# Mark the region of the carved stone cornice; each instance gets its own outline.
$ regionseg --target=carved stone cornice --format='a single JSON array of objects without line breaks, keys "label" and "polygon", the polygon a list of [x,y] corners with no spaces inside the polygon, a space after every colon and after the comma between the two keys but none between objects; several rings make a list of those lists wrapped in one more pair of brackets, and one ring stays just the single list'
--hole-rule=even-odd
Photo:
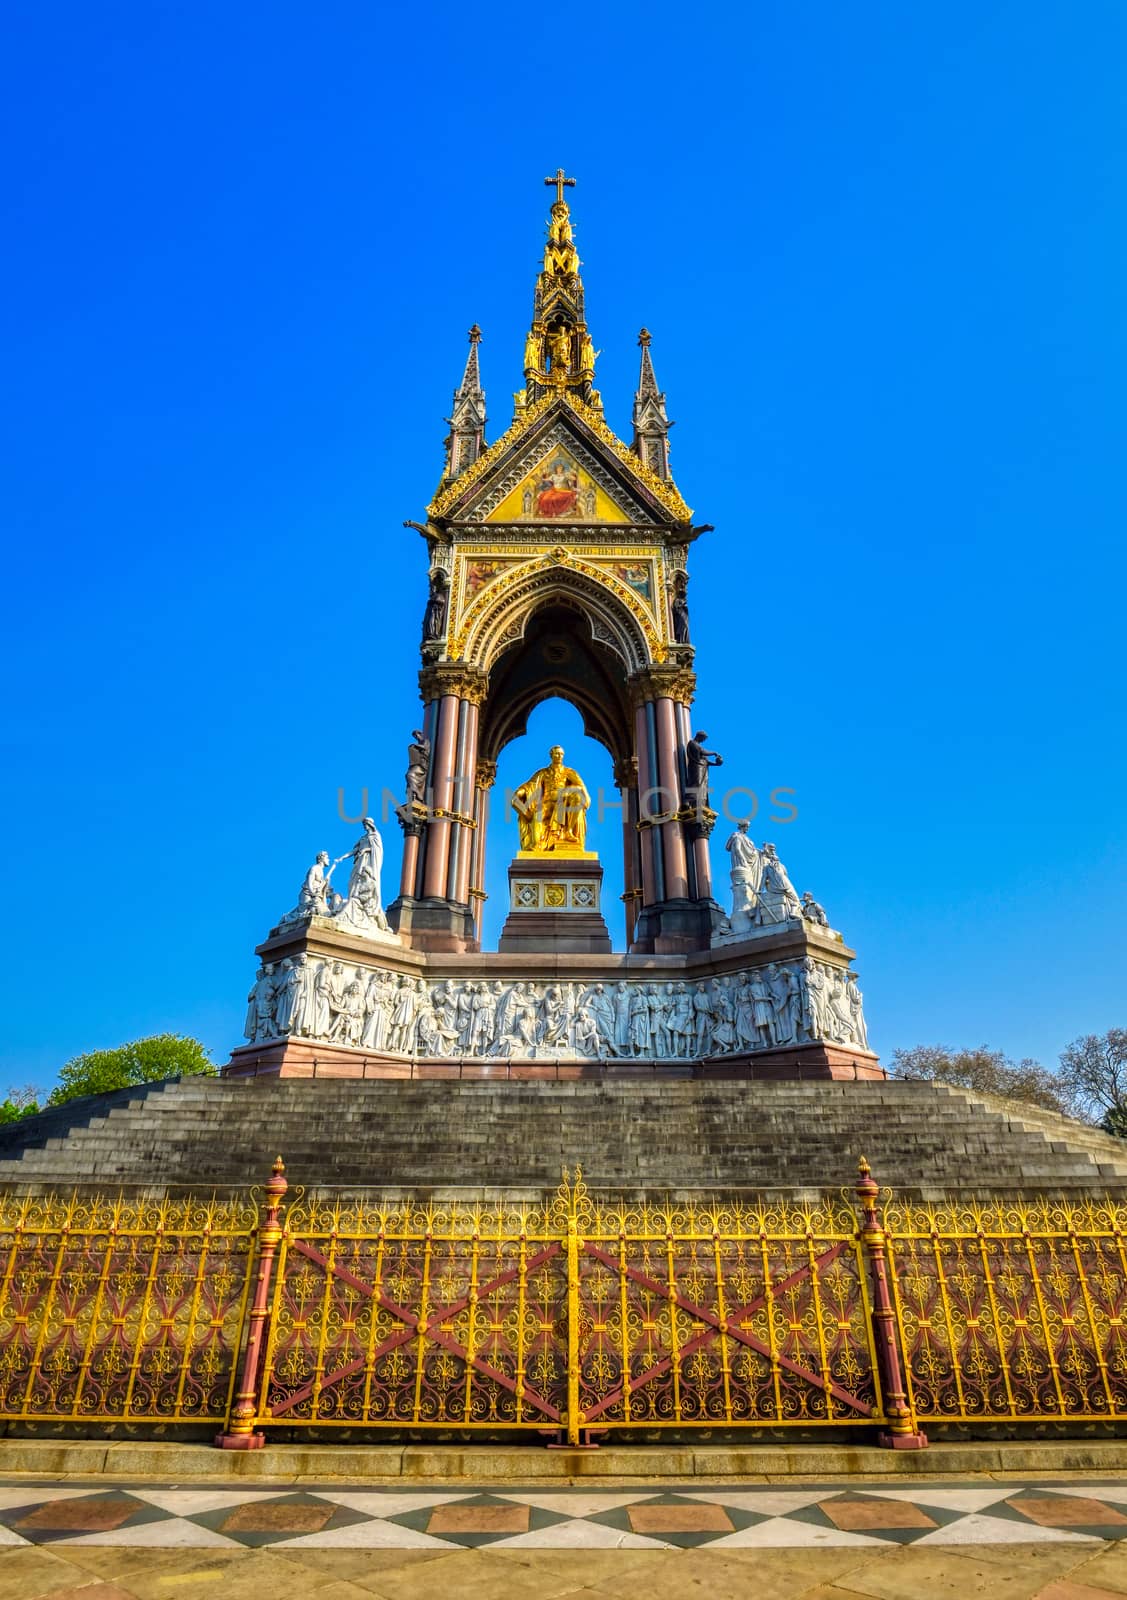
[{"label": "carved stone cornice", "polygon": [[419,674],[420,695],[424,702],[451,695],[480,707],[486,700],[489,688],[489,675],[475,667],[460,663],[435,663],[423,668]]},{"label": "carved stone cornice", "polygon": [[651,701],[662,698],[668,698],[686,705],[692,705],[696,688],[696,675],[690,668],[680,665],[659,663],[647,667],[631,675],[627,680],[627,688],[634,708]]}]

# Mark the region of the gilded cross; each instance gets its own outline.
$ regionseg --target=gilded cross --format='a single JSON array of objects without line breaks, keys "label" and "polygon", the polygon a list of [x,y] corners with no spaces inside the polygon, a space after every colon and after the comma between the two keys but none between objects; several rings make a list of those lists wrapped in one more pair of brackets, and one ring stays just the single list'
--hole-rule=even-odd
[{"label": "gilded cross", "polygon": [[546,177],[544,181],[545,185],[550,186],[555,185],[557,189],[557,203],[563,203],[563,191],[565,186],[575,187],[576,182],[575,178],[565,176],[564,169],[560,167],[554,177]]}]

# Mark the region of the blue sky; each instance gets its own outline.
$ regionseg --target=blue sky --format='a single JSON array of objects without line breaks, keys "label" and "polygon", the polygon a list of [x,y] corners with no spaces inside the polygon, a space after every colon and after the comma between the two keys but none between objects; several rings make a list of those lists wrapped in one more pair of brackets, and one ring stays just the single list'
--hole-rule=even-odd
[{"label": "blue sky", "polygon": [[[717,527],[692,550],[699,714],[735,783],[796,790],[798,820],[769,830],[800,889],[811,887],[856,949],[875,1046],[981,1042],[1050,1062],[1073,1036],[1127,1022],[1123,588],[1127,123],[1127,15],[1120,4],[796,4],[515,7],[211,4],[19,7],[2,71],[8,241],[1,263],[6,600],[2,812],[9,876],[0,1082],[47,1084],[68,1055],[167,1027],[201,1036],[220,1060],[239,1038],[256,943],[289,904],[314,851],[352,843],[336,797],[402,781],[425,589],[424,545],[401,521],[421,515],[442,470],[441,440],[471,321],[479,322],[493,438],[509,423],[546,214],[542,175],[566,164],[608,421],[628,435],[638,327],[645,322],[675,427],[673,471],[697,518]],[[554,737],[598,784],[607,764],[568,708],[550,703],[506,754],[501,780],[533,770]],[[491,835],[493,938],[514,832],[496,816]],[[400,841],[390,826],[384,895],[394,895]],[[600,843],[613,875],[617,840],[613,816]]]}]

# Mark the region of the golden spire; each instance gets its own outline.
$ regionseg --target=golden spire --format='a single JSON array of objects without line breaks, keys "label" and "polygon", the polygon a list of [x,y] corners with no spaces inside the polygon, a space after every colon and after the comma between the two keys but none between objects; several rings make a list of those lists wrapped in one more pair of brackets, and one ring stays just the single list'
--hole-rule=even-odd
[{"label": "golden spire", "polygon": [[532,323],[526,342],[524,356],[525,388],[516,395],[518,414],[548,393],[570,391],[595,408],[601,409],[600,397],[593,387],[595,351],[585,323],[583,286],[579,273],[580,262],[573,238],[569,207],[564,198],[564,187],[574,187],[576,180],[566,176],[561,166],[554,177],[544,178],[545,185],[556,188],[556,197],[551,206],[543,268],[537,279]]}]

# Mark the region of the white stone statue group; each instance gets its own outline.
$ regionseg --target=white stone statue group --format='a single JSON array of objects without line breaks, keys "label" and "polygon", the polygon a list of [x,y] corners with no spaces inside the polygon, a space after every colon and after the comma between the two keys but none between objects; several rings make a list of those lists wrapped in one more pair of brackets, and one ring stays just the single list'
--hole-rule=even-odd
[{"label": "white stone statue group", "polygon": [[[297,906],[281,919],[281,925],[309,919],[314,916],[332,917],[341,925],[361,934],[392,936],[382,907],[380,881],[383,857],[382,839],[372,819],[365,816],[362,823],[364,831],[352,850],[334,860],[322,850],[305,875]],[[352,861],[347,893],[343,897],[332,887],[331,878],[336,867],[350,856]]]},{"label": "white stone statue group", "polygon": [[249,997],[246,1036],[254,1043],[288,1035],[360,1048],[437,1059],[472,1057],[598,1060],[632,1058],[685,1060],[762,1050],[819,1039],[868,1049],[861,994],[854,975],[839,966],[812,960],[775,963],[707,980],[617,981],[602,983],[426,980],[381,969],[315,959],[301,954],[262,967]]},{"label": "white stone statue group", "polygon": [[799,899],[773,844],[767,842],[759,849],[748,834],[748,823],[742,820],[724,846],[731,856],[732,911],[729,921],[731,934],[739,934],[800,918],[824,927],[828,925],[826,913],[808,891]]}]

